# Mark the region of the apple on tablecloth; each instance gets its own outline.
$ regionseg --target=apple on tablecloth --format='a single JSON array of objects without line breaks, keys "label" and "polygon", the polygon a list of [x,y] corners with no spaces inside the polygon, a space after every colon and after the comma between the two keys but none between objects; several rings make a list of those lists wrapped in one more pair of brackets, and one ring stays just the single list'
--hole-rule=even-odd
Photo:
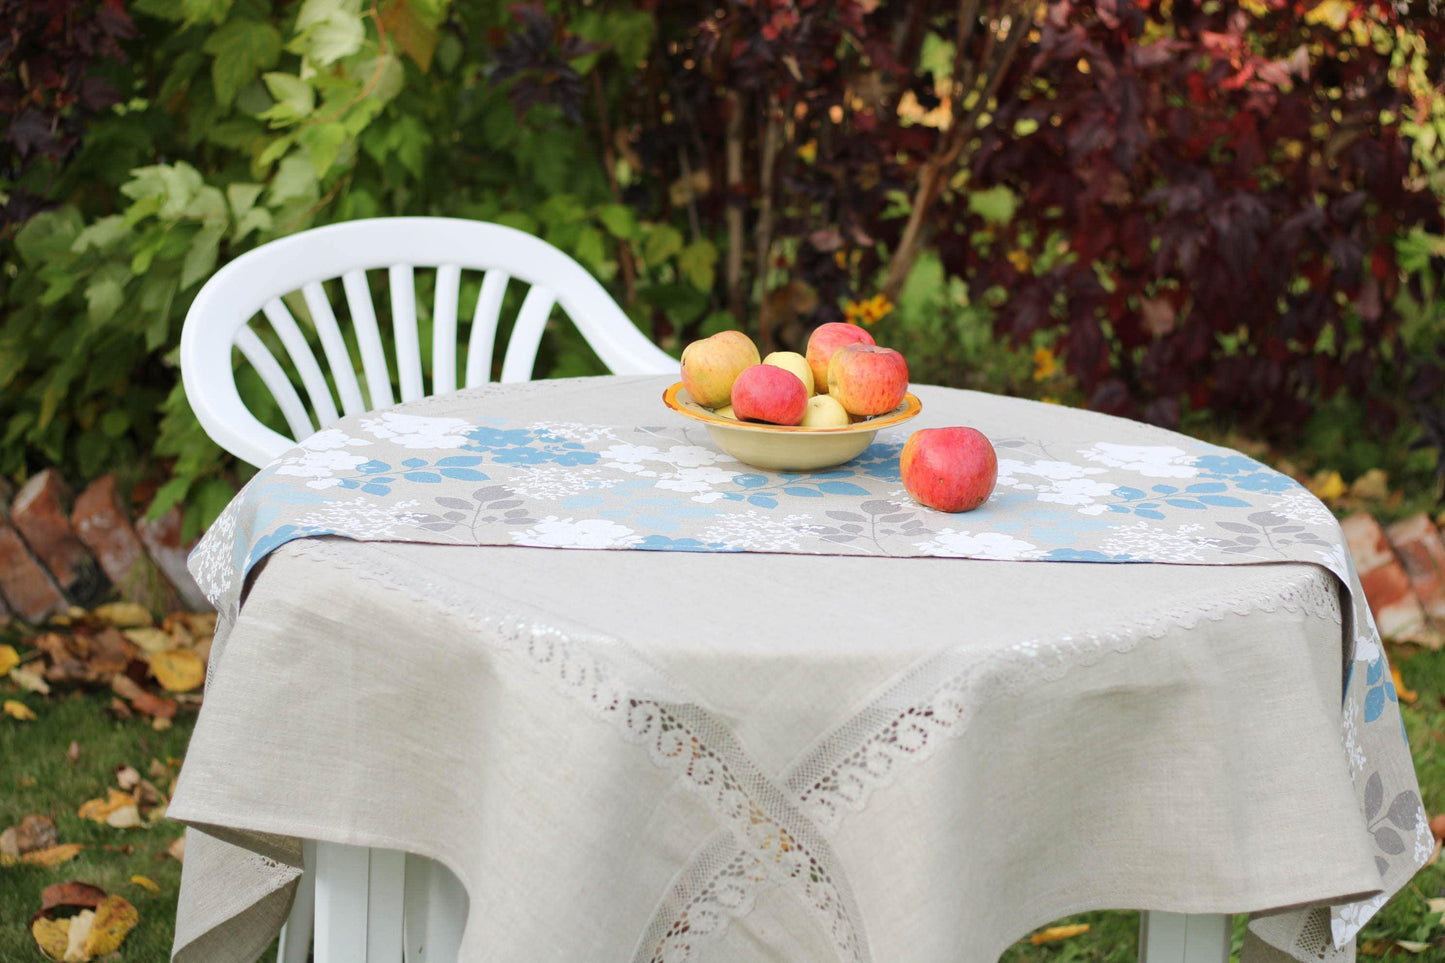
[{"label": "apple on tablecloth", "polygon": [[982,432],[970,427],[945,427],[917,430],[907,440],[900,454],[900,472],[905,488],[914,499],[927,507],[950,513],[970,511],[984,504],[995,488],[998,466],[996,453],[990,441]]}]

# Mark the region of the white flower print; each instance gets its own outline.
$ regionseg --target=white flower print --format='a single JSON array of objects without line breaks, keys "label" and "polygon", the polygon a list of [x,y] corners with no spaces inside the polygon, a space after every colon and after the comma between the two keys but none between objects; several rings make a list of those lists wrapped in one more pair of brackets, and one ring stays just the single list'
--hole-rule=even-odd
[{"label": "white flower print", "polygon": [[293,452],[282,457],[273,472],[277,475],[308,478],[307,488],[324,489],[340,484],[340,480],[334,477],[337,473],[351,471],[371,458],[368,454],[359,454],[346,449],[370,446],[370,442],[350,436],[337,429],[326,429],[309,436]]},{"label": "white flower print", "polygon": [[469,441],[467,433],[474,425],[464,419],[444,417],[432,417],[404,414],[393,411],[384,411],[373,417],[364,417],[360,419],[361,428],[372,436],[412,450],[425,449],[455,449],[463,447]]},{"label": "white flower print", "polygon": [[945,528],[934,533],[931,540],[917,546],[923,553],[932,555],[1004,560],[1027,559],[1039,554],[1039,548],[1032,543],[1001,533],[993,532],[976,533]]},{"label": "white flower print", "polygon": [[627,548],[643,540],[630,528],[605,519],[587,519],[559,518],[555,516],[549,516],[538,521],[532,528],[513,534],[513,540],[519,544],[546,547],[595,549],[616,548]]},{"label": "white flower print", "polygon": [[1176,447],[1125,445],[1107,442],[1097,442],[1089,448],[1080,450],[1080,454],[1086,459],[1109,467],[1131,471],[1149,478],[1189,478],[1198,475],[1198,469],[1191,464],[1194,456]]},{"label": "white flower print", "polygon": [[584,493],[605,491],[621,483],[623,479],[607,476],[593,468],[543,463],[529,466],[526,472],[518,475],[510,483],[511,490],[519,497],[548,502]]},{"label": "white flower print", "polygon": [[662,479],[656,483],[656,487],[661,489],[689,493],[709,493],[716,486],[730,483],[738,473],[714,467],[685,468],[675,473],[671,477]]},{"label": "white flower print", "polygon": [[364,540],[380,540],[398,537],[420,521],[419,514],[408,510],[418,508],[420,503],[412,498],[385,505],[379,505],[372,499],[356,496],[349,499],[328,501],[296,517],[293,523],[303,528],[324,531],[342,531],[352,538]]}]

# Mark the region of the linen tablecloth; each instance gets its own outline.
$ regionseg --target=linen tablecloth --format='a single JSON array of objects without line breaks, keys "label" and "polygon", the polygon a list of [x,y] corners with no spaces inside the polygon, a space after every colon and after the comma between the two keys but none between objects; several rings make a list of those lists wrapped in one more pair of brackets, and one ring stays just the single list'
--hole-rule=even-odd
[{"label": "linen tablecloth", "polygon": [[[802,477],[753,472],[713,451],[699,429],[659,413],[660,379],[602,379],[467,391],[324,431],[253,481],[253,499],[219,522],[193,564],[218,601],[229,635],[216,647],[206,704],[171,813],[212,833],[186,871],[176,958],[232,945],[249,912],[274,921],[295,867],[293,836],[420,851],[450,865],[471,895],[467,950],[478,959],[989,959],[1030,927],[1077,909],[1110,905],[1214,913],[1331,905],[1257,918],[1255,934],[1302,959],[1345,955],[1358,927],[1429,853],[1428,838],[1380,644],[1358,591],[1331,517],[1296,485],[1239,455],[1116,419],[945,389],[919,389],[925,415],[842,471]],[[896,447],[912,428],[960,422],[983,428],[1001,449],[1001,488],[985,510],[954,518],[912,506],[896,480]],[[292,540],[332,531],[358,538],[463,542],[460,546]],[[686,549],[682,551],[562,552],[486,544]],[[249,890],[237,899],[217,896],[249,862]],[[272,552],[240,612],[243,574]],[[924,555],[1062,560],[1028,565]],[[1091,564],[1152,559],[1193,565]]]}]

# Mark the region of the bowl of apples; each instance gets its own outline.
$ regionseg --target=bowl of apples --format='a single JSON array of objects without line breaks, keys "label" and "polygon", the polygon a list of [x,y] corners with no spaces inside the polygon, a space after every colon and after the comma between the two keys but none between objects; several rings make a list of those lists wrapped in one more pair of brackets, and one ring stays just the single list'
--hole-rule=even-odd
[{"label": "bowl of apples", "polygon": [[762,358],[753,342],[741,331],[726,331],[689,344],[682,353],[681,380],[664,391],[663,402],[679,414],[703,424],[715,445],[741,462],[765,470],[800,472],[832,468],[854,459],[870,445],[880,429],[904,423],[921,412],[921,402],[908,391],[908,367],[901,353],[878,345],[863,327],[835,321],[818,327],[810,337],[805,355],[779,351]]}]

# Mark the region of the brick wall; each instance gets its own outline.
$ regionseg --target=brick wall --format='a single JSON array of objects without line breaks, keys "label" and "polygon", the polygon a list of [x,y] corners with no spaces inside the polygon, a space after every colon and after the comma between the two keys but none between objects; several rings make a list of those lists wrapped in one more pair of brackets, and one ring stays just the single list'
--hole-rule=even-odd
[{"label": "brick wall", "polygon": [[77,496],[55,469],[45,469],[17,490],[0,478],[0,623],[16,618],[34,624],[73,605],[89,607],[114,596],[138,602],[158,611],[201,610],[210,607],[184,567],[188,546],[181,544],[179,507],[153,522],[128,512],[113,476],[107,475],[90,484]]}]

